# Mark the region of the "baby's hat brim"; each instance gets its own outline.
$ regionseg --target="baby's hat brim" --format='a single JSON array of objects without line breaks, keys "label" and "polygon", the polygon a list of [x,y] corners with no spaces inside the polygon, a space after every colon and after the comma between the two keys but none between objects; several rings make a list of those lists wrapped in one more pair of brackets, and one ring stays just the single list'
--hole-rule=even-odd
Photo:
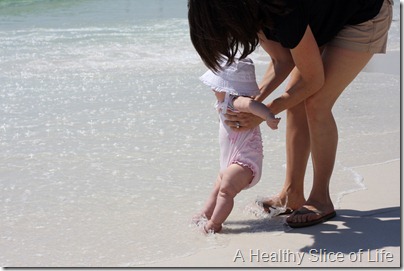
[{"label": "baby's hat brim", "polygon": [[221,71],[215,72],[209,70],[203,74],[200,78],[201,81],[215,90],[219,92],[228,92],[235,95],[239,95],[254,96],[260,94],[259,88],[256,81],[255,73],[255,69],[253,64],[251,60],[247,58],[248,59],[242,59],[233,63],[229,66],[225,66]]}]

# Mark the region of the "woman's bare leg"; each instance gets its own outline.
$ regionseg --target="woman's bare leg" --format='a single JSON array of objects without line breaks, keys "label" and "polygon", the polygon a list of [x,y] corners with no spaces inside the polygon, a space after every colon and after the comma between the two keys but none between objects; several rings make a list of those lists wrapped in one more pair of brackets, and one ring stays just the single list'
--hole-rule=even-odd
[{"label": "woman's bare leg", "polygon": [[306,100],[306,109],[310,138],[311,153],[313,162],[314,173],[313,178],[313,187],[304,207],[315,212],[297,213],[290,216],[286,221],[292,223],[298,223],[310,221],[316,219],[320,216],[328,214],[335,210],[330,197],[329,186],[331,176],[334,166],[337,148],[338,138],[338,134],[337,127],[332,112],[332,108],[337,99],[347,86],[351,83],[372,57],[372,53],[356,52],[336,47],[327,47],[323,54],[323,60],[325,72],[325,84],[317,93]]},{"label": "woman's bare leg", "polygon": [[[264,202],[264,205],[275,207],[285,207],[288,209],[295,210],[301,207],[305,203],[304,190],[304,178],[310,151],[310,137],[306,114],[305,103],[303,102],[287,110],[286,127],[286,177],[282,191],[276,196],[269,199]],[[291,72],[291,78],[286,89],[286,90],[296,82],[299,78],[299,74],[296,69]]]}]

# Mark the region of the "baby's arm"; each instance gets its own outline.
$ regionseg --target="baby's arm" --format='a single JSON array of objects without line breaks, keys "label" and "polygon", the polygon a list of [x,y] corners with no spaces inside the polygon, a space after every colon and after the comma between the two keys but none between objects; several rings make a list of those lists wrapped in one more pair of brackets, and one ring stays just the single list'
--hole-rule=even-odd
[{"label": "baby's arm", "polygon": [[278,128],[278,124],[280,120],[280,118],[276,118],[269,109],[263,103],[253,100],[252,98],[239,96],[233,100],[233,105],[235,109],[241,112],[244,112],[253,114],[258,116],[265,120],[267,124],[270,128],[274,130]]}]

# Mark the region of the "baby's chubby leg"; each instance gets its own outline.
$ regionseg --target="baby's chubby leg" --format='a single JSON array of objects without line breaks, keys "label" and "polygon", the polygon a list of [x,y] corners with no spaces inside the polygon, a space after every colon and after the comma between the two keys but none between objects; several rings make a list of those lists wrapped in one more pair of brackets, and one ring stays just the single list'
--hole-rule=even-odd
[{"label": "baby's chubby leg", "polygon": [[235,196],[242,190],[249,185],[252,180],[253,176],[253,172],[249,168],[241,166],[237,164],[232,164],[223,172],[222,176],[218,190],[215,208],[211,217],[205,226],[205,230],[208,231],[218,232],[221,230],[222,224],[227,218],[233,209]]},{"label": "baby's chubby leg", "polygon": [[214,185],[214,187],[209,196],[201,212],[194,216],[192,219],[195,224],[199,224],[200,221],[204,220],[204,218],[210,219],[212,215],[216,205],[217,197],[220,187],[221,179],[221,174],[219,174]]}]

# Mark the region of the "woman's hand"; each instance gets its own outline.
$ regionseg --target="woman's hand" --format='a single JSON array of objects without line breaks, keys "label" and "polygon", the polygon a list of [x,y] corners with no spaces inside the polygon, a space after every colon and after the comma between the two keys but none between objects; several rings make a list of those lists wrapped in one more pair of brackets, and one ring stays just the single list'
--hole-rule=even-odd
[{"label": "woman's hand", "polygon": [[254,128],[261,124],[264,120],[261,118],[255,115],[249,113],[245,113],[241,112],[241,113],[232,112],[229,109],[225,115],[226,119],[225,124],[229,126],[232,130],[237,131],[243,131]]}]

